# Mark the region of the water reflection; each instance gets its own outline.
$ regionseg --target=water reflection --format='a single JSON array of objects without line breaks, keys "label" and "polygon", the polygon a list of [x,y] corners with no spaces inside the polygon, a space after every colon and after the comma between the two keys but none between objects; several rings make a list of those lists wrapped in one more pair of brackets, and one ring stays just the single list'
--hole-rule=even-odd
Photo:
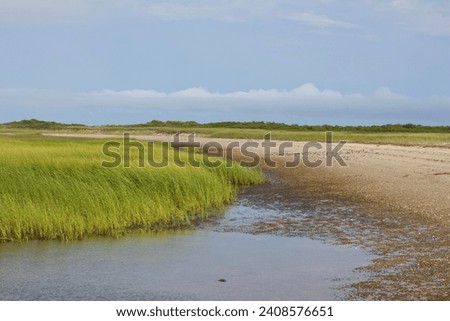
[{"label": "water reflection", "polygon": [[[106,239],[94,239],[68,243],[54,242],[33,242],[21,244],[0,244],[0,299],[5,300],[317,300],[337,299],[343,294],[336,288],[341,282],[332,281],[337,278],[353,278],[352,268],[367,263],[368,257],[358,249],[334,246],[304,238],[292,238],[264,235],[253,235],[238,233],[223,233],[205,230],[147,235],[135,235],[116,240]],[[218,282],[223,278],[227,282]]]}]

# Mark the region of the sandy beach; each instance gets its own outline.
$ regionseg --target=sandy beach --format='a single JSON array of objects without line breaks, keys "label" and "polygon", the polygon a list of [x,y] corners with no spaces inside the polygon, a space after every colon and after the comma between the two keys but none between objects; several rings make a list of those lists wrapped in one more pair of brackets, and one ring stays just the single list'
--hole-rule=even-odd
[{"label": "sandy beach", "polygon": [[[328,194],[335,197],[348,198],[356,202],[361,202],[376,207],[390,209],[398,213],[416,215],[429,220],[436,220],[444,224],[450,224],[450,149],[446,147],[428,147],[420,145],[404,146],[363,144],[347,143],[342,149],[340,154],[348,166],[344,167],[336,164],[331,167],[322,167],[313,169],[297,168],[292,171],[288,169],[284,171],[284,177],[289,177],[295,173],[294,177],[302,177],[306,184],[315,188],[316,192]],[[302,143],[298,143],[298,150]]]}]

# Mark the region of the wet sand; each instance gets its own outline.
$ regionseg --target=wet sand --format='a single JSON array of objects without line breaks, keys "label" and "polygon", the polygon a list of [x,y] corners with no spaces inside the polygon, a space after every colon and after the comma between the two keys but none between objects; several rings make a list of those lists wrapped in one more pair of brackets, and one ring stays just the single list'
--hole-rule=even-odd
[{"label": "wet sand", "polygon": [[293,214],[299,206],[308,214],[299,216],[293,215],[280,217],[270,220],[262,220],[253,226],[252,233],[266,233],[290,236],[304,236],[325,241],[361,247],[379,256],[368,265],[357,269],[368,274],[368,279],[350,285],[353,290],[346,299],[357,300],[450,300],[450,238],[448,225],[442,224],[436,218],[430,219],[418,214],[408,215],[407,211],[397,211],[386,206],[379,206],[366,200],[359,202],[359,198],[334,188],[336,182],[334,177],[328,180],[317,176],[316,172],[309,169],[299,168],[282,171],[271,170],[267,171],[282,181],[274,187],[279,191],[274,195],[264,194],[264,188],[260,185],[259,197],[278,206],[289,206],[293,204],[301,204],[290,210]]}]

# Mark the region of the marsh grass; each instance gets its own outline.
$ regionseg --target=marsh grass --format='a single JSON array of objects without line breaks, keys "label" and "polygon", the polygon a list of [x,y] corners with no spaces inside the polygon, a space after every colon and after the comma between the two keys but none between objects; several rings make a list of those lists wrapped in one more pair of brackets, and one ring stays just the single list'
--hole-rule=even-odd
[{"label": "marsh grass", "polygon": [[[20,241],[32,239],[56,239],[67,240],[80,239],[88,235],[100,235],[117,237],[133,229],[154,230],[189,226],[195,221],[206,218],[209,213],[208,209],[220,207],[234,199],[238,186],[248,185],[262,182],[263,178],[260,172],[242,167],[235,163],[229,168],[225,166],[211,168],[203,164],[199,168],[189,167],[181,168],[170,162],[168,167],[158,168],[147,166],[139,169],[136,154],[132,154],[131,168],[107,168],[100,166],[104,158],[101,147],[104,141],[98,140],[49,138],[35,137],[3,137],[0,141],[0,241]],[[156,154],[164,147],[157,143],[154,147]],[[187,153],[182,153],[182,157],[187,157]]]}]

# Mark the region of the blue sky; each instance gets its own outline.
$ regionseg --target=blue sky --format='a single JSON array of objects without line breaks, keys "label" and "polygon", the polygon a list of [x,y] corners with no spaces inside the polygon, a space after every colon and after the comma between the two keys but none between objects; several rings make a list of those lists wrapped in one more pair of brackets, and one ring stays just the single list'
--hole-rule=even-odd
[{"label": "blue sky", "polygon": [[152,119],[212,121],[233,120],[259,120],[306,124],[354,124],[415,123],[437,125],[450,125],[450,1],[398,0],[278,0],[179,1],[119,0],[0,0],[0,122],[29,118],[91,124],[115,123],[120,124],[145,122]]}]

